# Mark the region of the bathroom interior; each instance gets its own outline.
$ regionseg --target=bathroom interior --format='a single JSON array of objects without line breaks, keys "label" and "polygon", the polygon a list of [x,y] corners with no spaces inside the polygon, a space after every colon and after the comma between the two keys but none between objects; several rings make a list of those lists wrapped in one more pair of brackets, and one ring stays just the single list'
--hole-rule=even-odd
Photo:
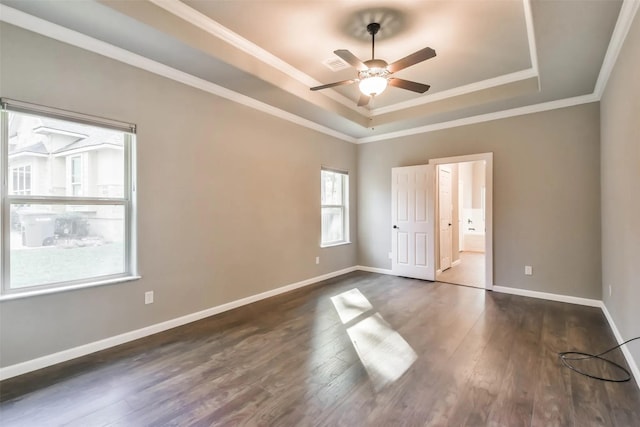
[{"label": "bathroom interior", "polygon": [[[440,223],[450,224],[451,232],[445,235],[452,240],[445,244],[439,226],[436,238],[438,255],[436,259],[438,260],[436,279],[442,282],[485,288],[485,242],[486,196],[485,173],[486,163],[483,159],[478,161],[455,163],[437,166],[450,172],[451,188],[443,189],[439,183],[436,187],[438,210],[441,216]],[[448,207],[441,204],[441,200],[451,200],[450,215],[452,221],[448,222],[443,219],[443,215],[449,215]],[[448,250],[452,251],[450,257],[450,266],[442,262],[443,256],[449,256]],[[450,197],[441,197],[441,191],[450,191]]]}]

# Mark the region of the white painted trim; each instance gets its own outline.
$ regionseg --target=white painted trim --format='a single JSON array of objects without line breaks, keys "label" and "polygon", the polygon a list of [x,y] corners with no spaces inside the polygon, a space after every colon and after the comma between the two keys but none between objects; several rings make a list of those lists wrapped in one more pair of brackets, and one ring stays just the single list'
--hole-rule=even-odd
[{"label": "white painted trim", "polygon": [[[429,165],[442,165],[450,163],[457,163],[472,162],[484,160],[485,164],[485,168],[484,172],[485,178],[485,187],[486,191],[485,196],[486,201],[485,206],[485,228],[484,251],[484,285],[482,289],[493,290],[493,153],[480,153],[478,154],[469,154],[461,156],[445,157],[429,160]],[[434,191],[434,197],[438,197],[437,187]]]},{"label": "white painted trim", "polygon": [[600,101],[594,94],[592,94],[552,101],[505,110],[468,117],[445,122],[436,123],[419,127],[368,137],[358,138],[356,140],[358,144],[385,140],[426,133],[441,130],[507,118],[523,115],[563,108]]},{"label": "white painted trim", "polygon": [[[482,289],[493,290],[493,194],[493,152],[441,158],[433,159],[429,159],[429,165],[436,165],[477,161],[485,161],[485,188],[486,189],[485,198],[485,285]],[[438,198],[437,191],[434,196]],[[435,253],[434,255],[434,263],[435,261]]]},{"label": "white painted trim", "polygon": [[[620,347],[631,370],[638,388],[640,388],[640,370],[630,351],[626,346]],[[613,332],[618,343],[619,344],[623,343],[625,340],[622,336],[615,323],[605,304],[601,300],[601,308]]]},{"label": "white painted trim", "polygon": [[[542,292],[499,286],[494,286],[493,291],[522,296],[561,302],[600,308],[608,322],[610,327],[613,332],[618,344],[622,344],[625,340],[622,336],[606,306],[603,301],[578,297]],[[621,349],[630,368],[637,385],[640,389],[640,370],[630,351],[626,346],[622,346]]]},{"label": "white painted trim", "polygon": [[[190,323],[230,310],[307,286],[358,270],[368,272],[389,275],[394,275],[391,270],[357,265],[291,284],[204,310],[97,341],[27,361],[0,368],[0,381],[90,354]],[[523,296],[597,307],[602,309],[619,343],[623,343],[623,339],[606,307],[602,301],[534,291],[498,286],[494,286],[493,291]],[[637,383],[640,388],[640,371],[628,349],[621,347]]]},{"label": "white painted trim", "polygon": [[600,300],[590,299],[579,297],[557,294],[529,290],[502,286],[494,286],[492,291],[515,295],[535,298],[561,302],[574,304],[593,307],[601,307],[602,303]]},{"label": "white painted trim", "polygon": [[[306,86],[315,86],[323,84],[269,52],[222,25],[216,21],[178,0],[150,0],[155,5],[199,28],[281,72],[291,77]],[[352,100],[334,91],[326,91],[322,93],[362,115],[371,117],[453,97],[538,76],[538,68],[535,38],[529,0],[523,0],[523,6],[532,68],[489,79],[408,101],[369,111],[358,108]]]},{"label": "white painted trim", "polygon": [[633,21],[636,14],[640,6],[640,0],[624,0],[612,35],[601,68],[594,90],[594,93],[599,100],[603,94],[618,57]]},{"label": "white painted trim", "polygon": [[71,285],[64,286],[64,285],[42,289],[21,291],[14,293],[8,293],[0,295],[0,302],[5,301],[39,296],[65,292],[101,286],[117,284],[141,279],[142,277],[138,275],[124,275],[119,277]]},{"label": "white painted trim", "polygon": [[[0,20],[75,46],[162,76],[205,91],[291,122],[352,143],[365,143],[385,140],[495,120],[574,106],[599,101],[634,17],[640,5],[638,0],[624,0],[618,20],[593,93],[585,95],[500,111],[388,133],[369,137],[355,138],[285,111],[180,71],[114,46],[0,4]],[[537,69],[533,68],[506,75],[508,79],[521,77],[527,73],[537,76]],[[531,53],[536,50],[532,24],[527,28]],[[477,82],[479,88],[489,81]],[[525,19],[529,12],[525,6]],[[379,114],[383,109],[373,110]],[[506,78],[501,75],[497,80]]]},{"label": "white painted trim", "polygon": [[[148,0],[157,6],[214,36],[236,48],[248,54],[275,69],[289,76],[308,87],[318,86],[324,84],[314,79],[288,63],[229,29],[216,21],[196,10],[178,0]],[[361,114],[368,110],[359,109],[354,101],[334,91],[323,91],[324,95],[336,101]]]},{"label": "white painted trim", "polygon": [[511,83],[528,79],[534,77],[538,77],[538,74],[532,69],[528,69],[477,82],[443,91],[387,106],[371,110],[371,116],[373,117],[417,106],[440,101],[446,99],[500,86]]},{"label": "white painted trim", "polygon": [[287,292],[357,270],[357,267],[350,267],[318,276],[234,301],[149,326],[62,351],[5,367],[0,368],[0,380],[3,380],[93,353],[183,325],[193,322],[227,311]]},{"label": "white painted trim", "polygon": [[0,5],[0,20],[28,30],[98,54],[201,90],[302,126],[337,138],[352,143],[356,142],[355,138],[278,108],[197,77],[139,55],[66,28],[49,22],[1,4]]},{"label": "white painted trim", "polygon": [[458,260],[454,260],[451,264],[452,267],[454,267],[460,264],[461,264],[461,259],[456,259]]},{"label": "white painted trim", "polygon": [[362,271],[376,273],[388,275],[396,275],[390,269],[376,268],[375,267],[363,266],[359,265],[355,267],[357,270]]},{"label": "white painted trim", "polygon": [[535,33],[532,13],[531,4],[531,0],[523,0],[523,9],[525,18],[530,55],[530,59],[532,68],[535,71],[536,75],[539,75],[538,59],[537,52],[537,48],[535,38]]}]

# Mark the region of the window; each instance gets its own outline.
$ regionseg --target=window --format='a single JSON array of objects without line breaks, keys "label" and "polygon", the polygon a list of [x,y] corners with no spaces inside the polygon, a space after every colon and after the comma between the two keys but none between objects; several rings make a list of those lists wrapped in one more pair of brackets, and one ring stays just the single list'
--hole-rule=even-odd
[{"label": "window", "polygon": [[2,181],[9,184],[2,187],[1,252],[2,295],[15,295],[21,293],[124,280],[136,275],[134,250],[135,222],[135,201],[133,159],[135,152],[134,126],[2,99],[1,117]]},{"label": "window", "polygon": [[72,196],[82,196],[82,158],[79,154],[78,156],[72,156],[70,159],[70,188]]},{"label": "window", "polygon": [[348,223],[348,173],[323,169],[321,171],[321,246],[329,246],[349,242]]},{"label": "window", "polygon": [[25,165],[12,168],[11,181],[10,187],[13,195],[29,195],[31,190],[31,165]]}]

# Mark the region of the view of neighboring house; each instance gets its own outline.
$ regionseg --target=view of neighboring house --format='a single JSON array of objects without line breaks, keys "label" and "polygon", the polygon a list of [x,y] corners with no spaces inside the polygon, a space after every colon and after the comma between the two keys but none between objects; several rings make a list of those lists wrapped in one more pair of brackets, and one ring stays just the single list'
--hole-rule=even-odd
[{"label": "view of neighboring house", "polygon": [[[123,133],[64,121],[21,114],[12,114],[10,118],[8,158],[9,178],[9,195],[25,195],[51,197],[104,198],[122,198],[124,185]],[[123,232],[120,206],[102,205],[88,205],[81,204],[12,205],[12,231],[21,233],[22,245],[30,247],[51,245],[60,237],[75,239],[93,237],[107,241],[120,240]]]},{"label": "view of neighboring house", "polygon": [[125,227],[125,158],[124,151],[126,135],[122,132],[45,117],[9,112],[8,177],[8,194],[10,198],[10,216],[11,288],[46,285],[53,283],[118,274],[126,270]]}]

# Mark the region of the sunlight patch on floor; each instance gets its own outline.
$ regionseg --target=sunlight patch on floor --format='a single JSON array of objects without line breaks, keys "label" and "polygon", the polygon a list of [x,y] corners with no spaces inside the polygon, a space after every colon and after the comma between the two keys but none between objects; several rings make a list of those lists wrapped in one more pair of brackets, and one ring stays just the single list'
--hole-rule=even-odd
[{"label": "sunlight patch on floor", "polygon": [[[331,298],[341,320],[347,327],[347,333],[376,390],[378,390],[400,378],[418,358],[417,354],[401,335],[390,326],[379,313],[373,311],[373,307],[366,297],[357,289],[353,289]],[[365,316],[366,312],[372,313]],[[350,322],[354,324],[346,325]]]},{"label": "sunlight patch on floor", "polygon": [[366,312],[373,309],[373,307],[366,297],[356,288],[355,288],[330,298],[334,305],[343,324],[346,324]]}]

